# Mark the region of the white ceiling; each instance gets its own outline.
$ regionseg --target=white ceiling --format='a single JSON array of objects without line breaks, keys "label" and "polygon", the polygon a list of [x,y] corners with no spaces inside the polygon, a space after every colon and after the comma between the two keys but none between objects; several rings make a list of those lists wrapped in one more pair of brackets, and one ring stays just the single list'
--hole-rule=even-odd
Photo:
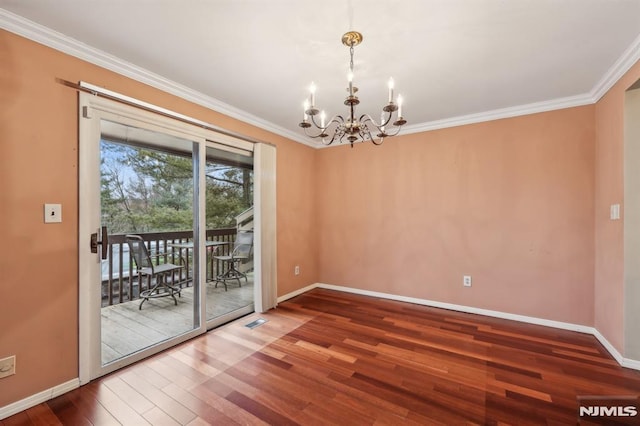
[{"label": "white ceiling", "polygon": [[397,91],[405,98],[404,114],[408,122],[406,133],[594,102],[640,57],[640,0],[322,0],[190,0],[0,0],[0,27],[25,36],[304,143],[309,143],[298,127],[309,84],[314,81],[318,87],[317,104],[329,113],[345,113],[344,99],[349,55],[340,40],[343,33],[353,28],[364,35],[364,42],[355,49],[355,84],[360,90],[359,113],[367,112],[376,117],[387,97],[386,81],[393,75]]}]

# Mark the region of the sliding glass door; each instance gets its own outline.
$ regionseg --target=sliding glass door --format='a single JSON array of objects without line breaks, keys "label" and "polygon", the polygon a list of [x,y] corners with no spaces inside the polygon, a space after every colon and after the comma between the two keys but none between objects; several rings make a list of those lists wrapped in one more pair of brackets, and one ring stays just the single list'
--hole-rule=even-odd
[{"label": "sliding glass door", "polygon": [[144,109],[80,92],[79,206],[80,346],[80,382],[84,383],[203,333],[210,328],[251,312],[256,307],[261,310],[275,306],[275,152],[272,146],[257,150],[263,160],[256,163],[258,172],[254,177],[254,150],[262,145],[165,117],[167,111],[157,114]]}]

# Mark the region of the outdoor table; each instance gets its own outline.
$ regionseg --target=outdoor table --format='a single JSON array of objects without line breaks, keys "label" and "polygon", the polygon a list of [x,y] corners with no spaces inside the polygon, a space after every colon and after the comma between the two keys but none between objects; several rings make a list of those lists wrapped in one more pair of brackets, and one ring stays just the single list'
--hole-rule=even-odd
[{"label": "outdoor table", "polygon": [[[204,245],[207,250],[207,255],[209,255],[217,250],[217,247],[230,244],[229,242],[221,241],[211,241],[207,240]],[[192,240],[187,242],[175,243],[167,243],[167,246],[176,249],[185,249],[189,250],[194,248],[194,244]],[[207,277],[207,281],[212,281],[212,278]],[[213,270],[211,270],[211,275],[213,278]],[[210,251],[209,248],[213,248]],[[188,268],[187,273],[188,275]],[[188,267],[188,261],[187,264]]]}]

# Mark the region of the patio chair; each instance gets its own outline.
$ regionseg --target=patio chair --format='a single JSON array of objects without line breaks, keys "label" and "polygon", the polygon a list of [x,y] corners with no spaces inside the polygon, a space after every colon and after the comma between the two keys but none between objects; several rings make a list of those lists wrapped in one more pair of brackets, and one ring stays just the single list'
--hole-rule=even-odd
[{"label": "patio chair", "polygon": [[240,287],[241,287],[241,278],[245,278],[245,282],[248,282],[247,275],[239,270],[237,266],[241,262],[249,259],[253,245],[253,232],[243,232],[237,234],[231,254],[228,255],[214,256],[215,259],[228,263],[228,268],[224,274],[217,275],[215,279],[215,288],[221,281],[224,285],[225,291],[227,291],[227,281],[232,280],[237,280]]},{"label": "patio chair", "polygon": [[[140,292],[141,302],[138,308],[141,310],[143,303],[151,298],[165,297],[169,296],[173,298],[175,305],[177,305],[176,293],[181,297],[180,288],[177,288],[167,282],[168,277],[184,268],[184,266],[167,263],[158,264],[159,257],[167,255],[163,253],[150,254],[141,236],[137,235],[126,235],[125,239],[129,247],[131,255],[136,266],[139,276],[147,276],[151,282],[155,279],[155,285],[151,288]],[[158,259],[155,263],[151,259]]]}]

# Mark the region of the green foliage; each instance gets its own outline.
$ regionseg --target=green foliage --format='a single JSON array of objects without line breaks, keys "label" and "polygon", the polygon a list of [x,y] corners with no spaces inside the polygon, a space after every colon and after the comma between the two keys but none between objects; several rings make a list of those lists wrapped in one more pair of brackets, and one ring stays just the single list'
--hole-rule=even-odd
[{"label": "green foliage", "polygon": [[[103,140],[101,146],[102,157],[101,166],[101,187],[102,221],[108,228],[110,233],[135,233],[176,231],[193,229],[193,163],[191,158],[161,151],[124,145]],[[250,206],[252,202],[251,187],[251,173],[241,168],[218,164],[208,159],[206,167],[206,219],[207,229],[230,227],[235,226],[235,217]]]}]

